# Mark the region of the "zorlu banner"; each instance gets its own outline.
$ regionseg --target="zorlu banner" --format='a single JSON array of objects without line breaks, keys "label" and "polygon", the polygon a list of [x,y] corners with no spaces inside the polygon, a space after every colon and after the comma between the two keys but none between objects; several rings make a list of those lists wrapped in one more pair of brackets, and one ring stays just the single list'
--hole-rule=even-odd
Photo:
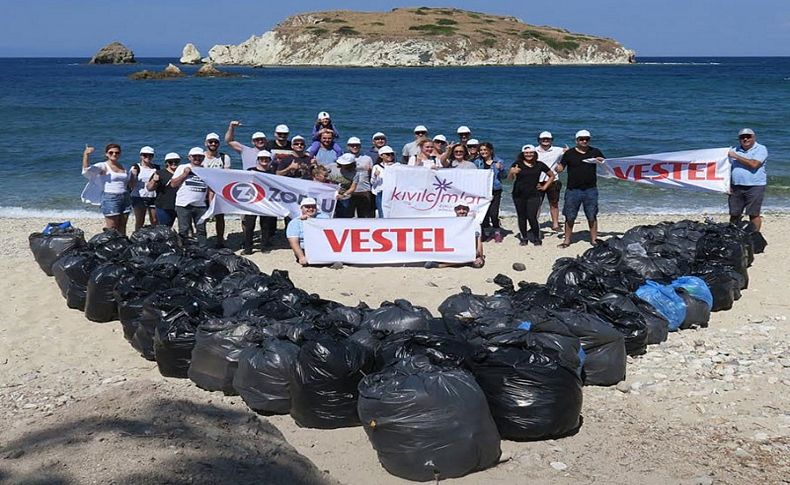
[{"label": "zorlu banner", "polygon": [[467,205],[478,224],[482,223],[492,199],[493,173],[489,170],[444,169],[434,170],[423,167],[411,167],[396,164],[386,169],[382,191],[382,206],[385,218],[394,218],[455,217],[454,207],[460,204]]},{"label": "zorlu banner", "polygon": [[662,187],[729,193],[730,187],[730,172],[731,166],[728,156],[729,148],[717,148],[698,150],[671,152],[620,158],[607,158],[603,164],[599,165],[601,176]]},{"label": "zorlu banner", "polygon": [[198,167],[193,169],[195,174],[199,176],[215,194],[215,196],[201,222],[216,214],[238,214],[283,217],[297,217],[301,215],[299,204],[302,199],[309,197],[316,199],[320,212],[333,214],[336,202],[335,198],[336,186],[328,184],[246,170],[230,170]]},{"label": "zorlu banner", "polygon": [[304,245],[306,258],[310,264],[327,264],[337,262],[356,264],[394,264],[432,261],[439,262],[464,263],[473,261],[476,257],[476,232],[479,226],[472,217],[454,217],[450,218],[388,219],[322,219],[312,218],[304,220]]}]

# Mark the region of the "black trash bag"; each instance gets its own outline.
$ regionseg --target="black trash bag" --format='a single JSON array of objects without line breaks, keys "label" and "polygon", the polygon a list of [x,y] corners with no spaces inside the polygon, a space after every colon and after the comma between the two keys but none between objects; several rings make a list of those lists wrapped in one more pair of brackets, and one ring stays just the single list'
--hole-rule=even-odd
[{"label": "black trash bag", "polygon": [[135,244],[155,242],[160,243],[167,243],[176,248],[179,244],[179,239],[177,233],[172,229],[163,225],[148,225],[142,227],[131,234],[129,238],[130,242]]},{"label": "black trash bag", "polygon": [[331,322],[337,322],[343,324],[347,324],[358,328],[362,326],[362,323],[365,317],[365,313],[370,310],[366,303],[361,302],[355,307],[351,307],[343,305],[337,305],[330,309],[323,318]]},{"label": "black trash bag", "polygon": [[[642,280],[640,284],[646,280],[652,280],[665,284],[682,275],[682,273],[677,263],[672,259],[662,257],[648,254],[644,246],[637,243],[631,243],[626,246],[620,268],[624,271],[631,271],[638,275]],[[637,288],[629,288],[633,291]]]},{"label": "black trash bag", "polygon": [[322,332],[313,339],[303,343],[298,354],[289,383],[291,396],[291,405],[290,414],[300,427],[326,429],[355,426],[360,424],[357,411],[358,383],[372,368],[372,356],[360,345],[338,334],[327,332]]},{"label": "black trash bag", "polygon": [[608,293],[595,302],[592,306],[595,313],[625,336],[625,347],[628,355],[635,356],[646,353],[648,337],[648,329],[644,317],[631,299],[624,295],[615,293]]},{"label": "black trash bag", "polygon": [[202,292],[209,292],[219,285],[224,278],[230,274],[225,266],[218,262],[200,258],[193,259],[188,259],[181,264],[178,275],[173,280],[173,286],[189,287],[194,288]]},{"label": "black trash bag", "polygon": [[716,262],[730,267],[742,276],[742,286],[738,290],[748,288],[748,267],[749,263],[748,252],[743,241],[719,232],[709,232],[699,239],[697,245],[697,261],[695,261],[695,270],[703,266],[712,262]]},{"label": "black trash bag", "polygon": [[197,327],[206,316],[205,314],[190,315],[182,310],[159,320],[156,328],[153,342],[154,348],[154,355],[160,374],[166,377],[187,378],[191,360],[192,351],[195,346],[196,340],[195,334]]},{"label": "black trash bag", "polygon": [[137,329],[142,313],[144,300],[151,294],[161,289],[170,287],[170,280],[160,277],[156,272],[136,271],[124,275],[115,287],[114,294],[118,307],[118,316],[123,328],[124,338],[131,342]]},{"label": "black trash bag", "polygon": [[259,346],[245,348],[240,353],[238,359],[238,368],[234,374],[233,387],[251,410],[263,415],[271,415],[286,414],[290,413],[291,397],[289,383],[295,361],[299,351],[299,346],[287,339],[267,338],[262,341]]},{"label": "black trash bag", "polygon": [[514,284],[512,279],[507,276],[503,274],[499,273],[493,278],[493,282],[499,286],[500,288],[505,290],[514,288]]},{"label": "black trash bag", "polygon": [[382,369],[403,359],[417,355],[426,355],[430,357],[432,362],[439,363],[445,365],[464,366],[472,356],[474,349],[465,338],[447,334],[442,334],[425,331],[406,331],[400,333],[388,335],[382,340],[379,348],[375,355],[377,369]]},{"label": "black trash bag", "polygon": [[52,272],[64,298],[68,307],[84,311],[88,283],[90,275],[99,263],[99,259],[89,249],[81,248],[66,253],[52,265]]},{"label": "black trash bag", "polygon": [[353,341],[363,347],[371,355],[377,355],[380,350],[384,336],[383,332],[373,331],[364,328],[355,332],[349,336],[349,340]]},{"label": "black trash bag", "polygon": [[686,306],[686,316],[680,327],[681,330],[696,327],[708,327],[710,317],[711,309],[704,301],[697,299],[692,296],[682,288],[676,288],[675,290],[683,300]]},{"label": "black trash bag", "polygon": [[492,415],[502,438],[520,441],[556,438],[575,433],[581,425],[582,381],[577,372],[580,363],[577,356],[575,362],[568,363],[567,359],[572,353],[562,356],[556,350],[543,347],[530,332],[523,330],[509,330],[501,333],[488,340],[480,351],[476,353],[471,363],[472,372],[487,398]]},{"label": "black trash bag", "polygon": [[462,292],[448,297],[440,305],[438,309],[446,325],[453,327],[477,324],[487,325],[497,322],[509,321],[513,313],[510,298],[505,295],[486,296],[473,294],[469,288],[462,286]]},{"label": "black trash bag", "polygon": [[509,296],[515,315],[529,314],[533,315],[539,313],[546,315],[550,310],[565,306],[565,302],[563,298],[552,293],[549,288],[545,285],[534,283],[520,282],[518,290],[508,293],[502,290],[497,291],[497,295],[505,295]]},{"label": "black trash bag", "polygon": [[750,234],[751,243],[752,245],[754,254],[763,254],[768,244],[767,241],[764,237],[759,231],[755,231]]},{"label": "black trash bag", "polygon": [[669,321],[665,318],[650,304],[640,299],[631,299],[644,319],[648,330],[647,344],[652,345],[659,344],[667,340],[669,331]]},{"label": "black trash bag", "polygon": [[713,297],[713,305],[711,309],[714,312],[731,309],[735,300],[740,297],[740,281],[741,275],[730,268],[722,265],[716,265],[713,264],[702,267],[698,267],[697,272],[693,274],[704,280],[711,292]]},{"label": "black trash bag", "polygon": [[200,388],[209,391],[221,391],[226,395],[237,395],[233,386],[233,379],[238,366],[238,359],[242,350],[256,344],[245,337],[254,328],[247,323],[245,319],[229,318],[215,318],[201,324],[196,333],[196,343],[192,353],[192,357],[187,376]]},{"label": "black trash bag", "polygon": [[366,376],[359,385],[359,415],[369,439],[383,467],[393,475],[413,481],[432,481],[459,477],[494,466],[501,456],[501,441],[482,390],[469,372],[460,368],[433,364],[427,356],[417,356],[399,362],[377,373]]},{"label": "black trash bag", "polygon": [[118,319],[118,308],[114,293],[115,287],[120,280],[126,273],[128,269],[120,264],[112,262],[105,262],[94,269],[89,278],[87,286],[85,306],[85,317],[89,320],[95,322],[109,322]]},{"label": "black trash bag", "polygon": [[211,260],[220,264],[227,269],[228,273],[233,273],[238,272],[245,273],[249,275],[256,275],[260,273],[259,267],[252,260],[237,255],[230,249],[223,249],[211,255]]},{"label": "black trash bag", "polygon": [[565,324],[568,329],[580,339],[581,346],[585,353],[585,359],[583,365],[586,385],[608,386],[616,384],[625,379],[627,358],[625,347],[625,336],[605,321],[593,314],[577,310],[556,310],[552,312],[552,316]]},{"label": "black trash bag", "polygon": [[55,227],[49,230],[48,234],[37,232],[30,234],[28,238],[30,248],[33,254],[35,260],[41,269],[49,276],[53,276],[52,267],[55,262],[63,255],[72,250],[82,247],[86,244],[83,231],[79,229],[71,227],[63,229]]},{"label": "black trash bag", "polygon": [[117,231],[113,229],[111,230],[105,230],[101,233],[94,235],[87,243],[88,247],[101,259],[106,260],[112,260],[121,259],[125,254],[126,250],[130,244],[129,239],[121,234]]},{"label": "black trash bag", "polygon": [[395,333],[402,332],[406,330],[427,330],[430,321],[433,317],[429,311],[424,307],[414,306],[406,300],[401,299],[397,299],[394,303],[383,301],[380,307],[367,313],[363,322],[363,326],[371,330],[376,330],[389,333]]}]

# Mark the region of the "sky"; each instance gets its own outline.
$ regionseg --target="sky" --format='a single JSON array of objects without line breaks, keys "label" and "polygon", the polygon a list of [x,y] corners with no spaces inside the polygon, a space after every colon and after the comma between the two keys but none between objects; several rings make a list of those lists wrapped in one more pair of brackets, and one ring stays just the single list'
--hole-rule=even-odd
[{"label": "sky", "polygon": [[384,1],[341,1],[291,0],[284,2],[268,2],[248,0],[38,0],[22,1],[0,0],[3,24],[0,30],[0,57],[89,57],[105,44],[117,39],[131,48],[137,57],[180,57],[184,43],[193,42],[204,56],[214,44],[236,44],[254,35],[260,35],[290,15],[312,11],[343,9],[369,11],[387,11],[393,8],[410,6],[451,7],[517,17],[526,23],[559,27],[575,32],[614,38],[643,57],[660,56],[790,56],[790,0],[558,0],[554,1],[512,0],[508,1],[494,0],[404,3]]}]

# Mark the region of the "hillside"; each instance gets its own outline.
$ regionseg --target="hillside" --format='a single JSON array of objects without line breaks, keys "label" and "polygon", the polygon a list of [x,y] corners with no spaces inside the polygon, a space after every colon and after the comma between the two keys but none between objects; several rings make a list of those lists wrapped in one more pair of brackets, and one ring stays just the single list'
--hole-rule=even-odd
[{"label": "hillside", "polygon": [[207,61],[220,64],[261,66],[274,65],[372,66],[462,66],[485,65],[576,64],[622,64],[632,62],[636,53],[625,48],[615,40],[570,32],[560,28],[529,25],[514,17],[505,17],[457,9],[420,7],[394,9],[389,12],[360,12],[340,10],[307,13],[291,16],[261,36],[253,36],[239,45],[216,45],[210,51]]}]

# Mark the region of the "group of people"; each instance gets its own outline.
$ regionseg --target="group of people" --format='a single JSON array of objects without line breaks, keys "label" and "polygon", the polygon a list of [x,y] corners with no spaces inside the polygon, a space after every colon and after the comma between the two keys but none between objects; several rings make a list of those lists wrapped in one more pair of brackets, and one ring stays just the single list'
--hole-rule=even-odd
[{"label": "group of people", "polygon": [[[604,153],[590,144],[592,135],[586,130],[578,130],[573,148],[555,146],[552,133],[544,131],[538,135],[536,144],[524,144],[513,162],[507,163],[497,155],[493,143],[475,140],[469,127],[461,126],[456,130],[457,140],[451,141],[441,134],[430,137],[424,124],[414,127],[414,140],[402,146],[400,161],[383,132],[375,132],[367,149],[358,137],[349,137],[342,148],[340,136],[328,112],[319,112],[310,138],[291,134],[287,124],[276,125],[271,141],[261,130],[251,134],[251,147],[236,140],[236,132],[241,123],[236,120],[230,122],[224,135],[225,144],[240,155],[243,169],[337,185],[335,218],[382,217],[382,190],[388,167],[398,163],[435,169],[460,169],[489,170],[493,172],[492,200],[482,223],[480,240],[503,241],[499,214],[504,179],[512,180],[512,197],[516,212],[520,245],[542,245],[538,216],[544,199],[548,199],[552,231],[563,235],[562,248],[569,247],[578,212],[582,208],[588,222],[591,244],[597,245],[598,192],[596,164],[605,162]],[[106,226],[125,234],[128,215],[134,210],[136,229],[141,228],[147,216],[150,223],[172,226],[177,219],[179,235],[195,235],[199,243],[206,244],[206,224],[200,222],[214,195],[191,168],[196,167],[230,169],[232,158],[221,150],[221,137],[213,132],[206,135],[203,147],[190,148],[185,165],[177,152],[165,154],[163,168],[153,163],[155,152],[149,145],[139,149],[139,161],[127,169],[120,163],[121,147],[113,142],[105,147],[105,161],[93,164],[89,163],[94,147],[85,146],[81,169],[90,182],[83,193],[83,200],[100,204]],[[766,181],[764,164],[768,154],[765,147],[757,143],[754,131],[745,127],[739,134],[740,144],[729,151],[733,165],[729,215],[736,221],[745,212],[759,228],[761,207]],[[244,254],[252,254],[254,232],[259,218],[262,252],[269,249],[277,227],[276,217],[243,216]],[[223,214],[214,215],[218,247],[225,247],[225,222]],[[564,229],[560,226],[559,205],[562,187],[557,174],[568,172],[563,209]],[[316,216],[308,205],[302,205],[302,218]],[[305,256],[293,248],[298,261]],[[285,232],[299,234],[298,227]]]}]

